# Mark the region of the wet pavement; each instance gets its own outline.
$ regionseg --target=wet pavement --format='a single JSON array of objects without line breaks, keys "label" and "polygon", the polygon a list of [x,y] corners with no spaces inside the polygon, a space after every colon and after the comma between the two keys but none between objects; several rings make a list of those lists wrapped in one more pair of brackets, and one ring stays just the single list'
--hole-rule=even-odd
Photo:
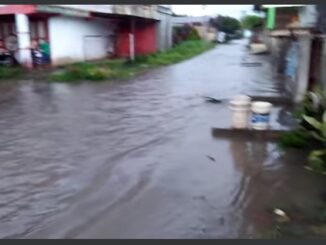
[{"label": "wet pavement", "polygon": [[[182,63],[150,71],[131,80],[117,83],[87,83],[76,85],[49,83],[28,80],[17,83],[0,85],[0,237],[19,238],[25,237],[32,238],[244,238],[259,237],[262,231],[272,223],[271,210],[274,206],[300,206],[311,207],[319,202],[319,194],[325,184],[324,177],[314,175],[303,168],[305,156],[302,152],[281,152],[276,143],[246,139],[220,139],[212,135],[212,127],[228,127],[230,123],[230,113],[226,105],[206,103],[202,96],[226,99],[240,93],[263,96],[282,96],[282,83],[272,77],[268,63],[253,67],[240,65],[245,60],[264,60],[264,56],[251,57],[245,53],[245,42],[239,41],[226,45],[220,45],[215,49]],[[288,113],[284,107],[275,107],[272,118],[274,128],[283,129],[288,126],[281,116]]]}]

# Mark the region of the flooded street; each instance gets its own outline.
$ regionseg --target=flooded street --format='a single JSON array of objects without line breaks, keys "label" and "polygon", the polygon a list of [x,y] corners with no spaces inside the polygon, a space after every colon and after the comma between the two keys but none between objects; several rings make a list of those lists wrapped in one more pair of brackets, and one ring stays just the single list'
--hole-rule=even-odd
[{"label": "flooded street", "polygon": [[[87,83],[70,85],[62,83],[45,83],[28,80],[10,84],[0,83],[0,237],[19,238],[242,238],[258,237],[262,230],[271,224],[270,209],[278,205],[311,207],[319,202],[319,195],[325,185],[324,177],[314,175],[303,168],[305,155],[299,152],[285,154],[273,143],[233,139],[220,139],[213,136],[211,131],[213,127],[228,127],[230,123],[230,112],[225,104],[207,104],[202,96],[228,99],[239,93],[263,96],[280,96],[282,85],[271,76],[270,66],[266,63],[259,67],[241,66],[241,61],[264,58],[247,56],[244,41],[236,41],[227,45],[219,45],[214,49],[192,59],[178,64],[153,70],[128,81],[113,83]],[[272,120],[275,128],[287,128],[277,116],[285,112],[280,108],[275,108]]]}]

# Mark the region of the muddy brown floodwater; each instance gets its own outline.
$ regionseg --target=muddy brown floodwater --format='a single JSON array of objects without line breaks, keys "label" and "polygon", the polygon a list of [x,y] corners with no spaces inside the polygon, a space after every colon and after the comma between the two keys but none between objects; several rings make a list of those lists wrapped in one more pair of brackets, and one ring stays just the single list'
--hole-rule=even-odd
[{"label": "muddy brown floodwater", "polygon": [[[6,83],[0,85],[0,237],[15,238],[31,237],[36,238],[224,238],[259,237],[261,230],[271,224],[270,208],[277,205],[302,205],[311,206],[319,202],[319,194],[325,184],[324,178],[313,175],[303,168],[304,155],[299,152],[293,154],[281,152],[275,143],[261,142],[252,142],[248,139],[220,139],[212,137],[211,128],[217,126],[229,126],[230,114],[225,104],[208,104],[201,96],[209,96],[226,99],[243,92],[253,95],[280,96],[282,85],[272,77],[268,63],[256,67],[240,66],[244,59],[263,59],[246,55],[243,41],[218,46],[218,47],[190,60],[174,65],[150,71],[129,81],[114,83],[88,83],[73,85],[28,80],[10,84]],[[275,108],[273,122],[277,128],[287,127],[277,116],[286,113],[283,108]]]}]

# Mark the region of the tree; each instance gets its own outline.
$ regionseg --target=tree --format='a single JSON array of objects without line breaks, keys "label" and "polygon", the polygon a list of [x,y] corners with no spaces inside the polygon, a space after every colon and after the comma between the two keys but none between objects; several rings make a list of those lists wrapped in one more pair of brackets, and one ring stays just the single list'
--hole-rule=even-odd
[{"label": "tree", "polygon": [[200,40],[201,38],[197,30],[192,26],[188,24],[184,24],[186,25],[174,27],[173,30],[173,43],[176,44],[177,44],[184,41],[191,40]]},{"label": "tree", "polygon": [[219,16],[210,20],[211,25],[212,25],[218,29],[218,31],[220,31],[224,32],[228,34],[235,34],[236,32],[237,31],[241,29],[241,24],[239,20],[235,18],[227,16],[223,16],[219,15]]},{"label": "tree", "polygon": [[246,29],[253,30],[259,28],[261,28],[263,25],[264,19],[258,16],[254,15],[249,15],[245,17],[244,18],[242,21],[242,27]]}]

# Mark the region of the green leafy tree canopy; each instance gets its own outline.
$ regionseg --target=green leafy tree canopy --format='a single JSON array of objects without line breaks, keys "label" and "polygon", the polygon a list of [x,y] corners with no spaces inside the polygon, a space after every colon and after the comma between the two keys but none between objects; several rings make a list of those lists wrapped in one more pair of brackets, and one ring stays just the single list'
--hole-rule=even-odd
[{"label": "green leafy tree canopy", "polygon": [[264,19],[258,16],[254,15],[248,15],[244,17],[242,21],[242,27],[246,29],[253,30],[257,28],[259,28],[263,26],[263,23]]},{"label": "green leafy tree canopy", "polygon": [[241,29],[241,24],[239,20],[235,18],[227,16],[223,16],[219,15],[219,16],[210,20],[211,25],[212,25],[218,29],[218,30],[229,34],[233,34],[237,31]]}]

